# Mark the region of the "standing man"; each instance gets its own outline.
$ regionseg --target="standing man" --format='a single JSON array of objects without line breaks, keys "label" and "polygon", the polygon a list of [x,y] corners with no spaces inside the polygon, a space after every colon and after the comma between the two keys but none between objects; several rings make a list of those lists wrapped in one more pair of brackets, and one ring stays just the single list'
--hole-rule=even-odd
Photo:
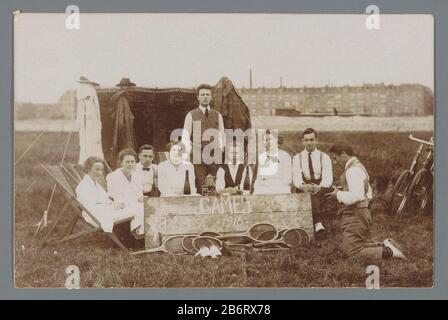
[{"label": "standing man", "polygon": [[287,194],[291,193],[292,171],[291,156],[285,151],[279,149],[277,136],[269,132],[264,135],[265,152],[261,153],[258,158],[258,165],[257,176],[254,185],[254,194]]},{"label": "standing man", "polygon": [[[194,167],[196,179],[196,188],[198,193],[202,194],[202,187],[208,174],[216,176],[218,165],[222,163],[222,153],[224,145],[224,125],[222,115],[217,111],[211,108],[210,105],[212,98],[212,86],[205,84],[200,84],[197,89],[197,97],[199,104],[198,108],[192,110],[186,115],[184,123],[184,128],[182,136],[182,141],[185,146],[186,151],[191,157]],[[205,148],[212,141],[202,141],[208,138],[203,134],[208,130],[208,134],[214,131],[209,129],[214,129],[218,137],[218,141],[213,141],[220,147],[214,149],[212,153],[208,156],[203,152]],[[220,159],[219,163],[214,159]],[[197,157],[200,152],[200,158]]]},{"label": "standing man", "polygon": [[303,192],[311,194],[312,209],[315,231],[318,238],[324,236],[326,230],[321,221],[320,215],[320,206],[322,199],[321,189],[331,187],[333,180],[332,164],[329,156],[325,153],[317,149],[317,134],[315,130],[311,128],[307,128],[302,135],[302,142],[305,149],[293,157],[293,182],[296,188]]},{"label": "standing man", "polygon": [[387,239],[382,242],[376,243],[368,242],[371,230],[372,220],[369,208],[369,202],[372,198],[372,189],[369,182],[369,175],[366,169],[358,159],[353,156],[353,151],[350,146],[338,145],[334,145],[330,150],[331,157],[335,165],[340,164],[345,164],[345,169],[341,176],[340,181],[342,187],[341,191],[335,188],[330,195],[335,196],[341,205],[338,211],[338,215],[342,215],[342,249],[344,258],[348,258],[356,256],[377,260],[391,258],[407,259],[392,239]]},{"label": "standing man", "polygon": [[139,160],[135,167],[136,172],[141,176],[141,180],[143,184],[143,196],[154,196],[157,186],[157,165],[152,163],[154,159],[154,150],[152,145],[146,144],[140,147],[138,156]]}]

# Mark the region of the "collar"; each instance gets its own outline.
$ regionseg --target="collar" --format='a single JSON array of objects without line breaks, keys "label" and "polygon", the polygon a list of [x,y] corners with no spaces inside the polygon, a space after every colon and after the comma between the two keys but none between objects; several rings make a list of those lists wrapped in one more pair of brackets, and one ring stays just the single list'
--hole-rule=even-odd
[{"label": "collar", "polygon": [[91,183],[95,185],[96,185],[96,181],[88,174],[85,174],[86,179]]},{"label": "collar", "polygon": [[345,170],[346,169],[351,165],[352,165],[353,162],[359,160],[355,157],[351,157],[347,162],[345,166]]},{"label": "collar", "polygon": [[204,107],[201,105],[199,105],[199,109],[203,112],[201,113],[205,113],[206,108],[210,113],[210,106]]},{"label": "collar", "polygon": [[[317,146],[311,153],[312,155],[320,152],[317,148]],[[303,150],[304,154],[308,155],[308,151],[305,147]]]},{"label": "collar", "polygon": [[151,163],[148,167],[144,167],[139,161],[136,165],[137,168],[137,165],[140,169],[147,168],[151,169],[153,164]]},{"label": "collar", "polygon": [[235,167],[233,168],[240,166],[238,165],[243,164],[241,162],[237,161],[238,162],[234,165],[230,162],[226,162],[226,166],[227,165],[230,167]]},{"label": "collar", "polygon": [[169,166],[175,170],[176,170],[176,171],[184,166],[184,162],[182,160],[180,163],[177,167],[168,159],[165,161],[167,161]]}]

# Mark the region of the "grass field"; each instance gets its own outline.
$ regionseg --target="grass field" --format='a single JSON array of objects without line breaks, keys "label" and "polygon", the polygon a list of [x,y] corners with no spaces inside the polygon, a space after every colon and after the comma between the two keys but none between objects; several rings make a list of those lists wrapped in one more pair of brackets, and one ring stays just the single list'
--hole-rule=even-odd
[{"label": "grass field", "polygon": [[[80,287],[365,287],[367,261],[344,261],[338,248],[341,240],[340,223],[336,216],[330,214],[325,221],[331,228],[329,240],[309,247],[296,249],[292,262],[288,254],[280,253],[250,253],[245,259],[238,256],[226,256],[219,259],[204,259],[187,256],[171,256],[163,254],[153,254],[131,257],[122,252],[106,237],[99,235],[89,236],[63,244],[42,248],[38,247],[40,236],[34,237],[35,226],[47,208],[53,185],[52,181],[38,167],[39,163],[56,164],[61,161],[68,133],[45,133],[15,166],[15,223],[14,227],[15,265],[15,287],[64,287],[66,266],[75,265],[80,268]],[[385,260],[379,264],[381,287],[431,287],[433,280],[433,215],[415,215],[408,218],[399,218],[386,215],[380,202],[376,201],[372,213],[374,224],[372,232],[374,241],[392,237],[404,247],[410,261]],[[416,146],[407,139],[408,133],[347,133],[339,132],[320,134],[321,149],[328,150],[330,142],[345,142],[351,144],[371,175],[380,191],[385,188],[389,179],[409,165]],[[34,132],[17,132],[15,136],[15,154],[16,160],[40,133]],[[285,131],[283,148],[291,152],[300,149],[299,133]],[[50,224],[63,204],[63,197],[57,189],[53,197],[49,211]],[[65,161],[77,162],[77,136],[72,134]],[[414,133],[415,137],[428,138],[431,133]],[[335,169],[335,177],[339,176],[340,169]]]}]

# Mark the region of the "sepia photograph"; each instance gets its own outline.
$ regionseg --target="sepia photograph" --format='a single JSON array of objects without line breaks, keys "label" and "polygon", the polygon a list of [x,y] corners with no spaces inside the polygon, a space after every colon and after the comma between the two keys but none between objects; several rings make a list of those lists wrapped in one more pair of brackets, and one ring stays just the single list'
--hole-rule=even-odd
[{"label": "sepia photograph", "polygon": [[14,222],[13,226],[14,284],[16,288],[414,288],[432,288],[434,284],[434,144],[435,101],[434,96],[434,17],[429,14],[374,14],[333,14],[189,13],[86,13],[71,5],[66,13],[14,13],[13,36]]}]

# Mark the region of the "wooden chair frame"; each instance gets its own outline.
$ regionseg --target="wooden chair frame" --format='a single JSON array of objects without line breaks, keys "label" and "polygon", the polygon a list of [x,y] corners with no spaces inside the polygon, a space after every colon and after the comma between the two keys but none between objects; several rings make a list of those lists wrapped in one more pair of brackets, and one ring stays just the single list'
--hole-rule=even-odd
[{"label": "wooden chair frame", "polygon": [[[100,222],[94,217],[92,213],[79,202],[76,196],[75,187],[79,182],[78,178],[81,179],[81,175],[77,172],[76,167],[70,164],[66,164],[65,166],[46,166],[42,164],[40,165],[45,171],[55,182],[62,191],[67,200],[67,201],[62,209],[58,214],[55,220],[44,237],[43,246],[54,243],[60,243],[64,242],[97,232],[101,232],[106,235],[123,250],[128,253],[130,253],[129,249],[125,247],[115,233],[107,233],[102,230],[100,226]],[[76,213],[75,217],[71,218],[68,226],[58,238],[49,239],[58,224],[64,216],[69,207],[72,207]],[[73,232],[76,225],[79,220],[83,221],[91,229],[73,233]],[[85,221],[82,215],[83,210],[99,227],[94,227]],[[118,220],[114,222],[114,227],[120,224],[131,221],[134,217],[129,217]]]}]

